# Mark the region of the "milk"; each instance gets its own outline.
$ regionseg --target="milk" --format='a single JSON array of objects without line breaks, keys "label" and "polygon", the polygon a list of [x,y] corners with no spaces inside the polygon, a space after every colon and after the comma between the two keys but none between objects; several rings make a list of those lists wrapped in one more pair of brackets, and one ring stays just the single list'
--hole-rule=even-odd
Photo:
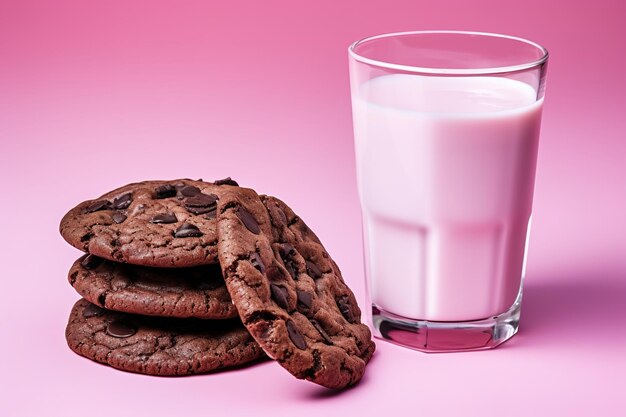
[{"label": "milk", "polygon": [[533,88],[522,82],[496,77],[443,77],[394,74],[375,78],[353,89],[353,108],[358,185],[363,211],[367,276],[371,301],[378,308],[406,318],[434,321],[463,321],[483,319],[506,311],[513,305],[520,290],[531,210],[542,102]]}]

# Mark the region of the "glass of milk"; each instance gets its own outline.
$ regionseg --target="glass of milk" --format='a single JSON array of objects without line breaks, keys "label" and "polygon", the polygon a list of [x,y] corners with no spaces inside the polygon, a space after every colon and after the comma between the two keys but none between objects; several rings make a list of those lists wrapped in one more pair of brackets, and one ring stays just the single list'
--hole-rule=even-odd
[{"label": "glass of milk", "polygon": [[518,330],[528,238],[530,227],[538,142],[549,52],[538,44],[516,37],[485,33],[449,31],[422,31],[380,35],[360,40],[349,47],[350,73],[358,186],[362,210],[368,296],[371,303],[371,322],[376,336],[401,345],[428,352],[462,351],[493,348],[512,337]]}]

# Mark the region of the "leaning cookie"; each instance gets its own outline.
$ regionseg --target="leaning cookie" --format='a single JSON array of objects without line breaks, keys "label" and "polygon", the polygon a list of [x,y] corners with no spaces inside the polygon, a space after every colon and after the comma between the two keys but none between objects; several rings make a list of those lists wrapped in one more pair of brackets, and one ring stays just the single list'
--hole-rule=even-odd
[{"label": "leaning cookie", "polygon": [[207,319],[225,319],[237,317],[237,311],[230,298],[218,264],[185,268],[158,268],[144,267],[108,261],[93,255],[84,255],[73,264],[68,274],[68,280],[78,293],[93,304],[112,310],[145,315],[185,318],[192,317]]},{"label": "leaning cookie", "polygon": [[127,185],[107,193],[94,200],[88,200],[71,209],[61,220],[60,231],[65,240],[78,249],[109,260],[153,267],[186,267],[217,263],[215,209],[221,190],[235,187],[237,183],[229,179],[221,180],[210,183],[185,179],[167,181],[146,181]]},{"label": "leaning cookie", "polygon": [[212,321],[193,319],[181,319],[149,317],[110,311],[100,308],[81,298],[73,307],[66,330],[66,339],[69,346],[75,353],[95,361],[126,371],[159,376],[177,376],[204,373],[218,369],[241,365],[252,361],[265,355],[262,350],[237,319]]},{"label": "leaning cookie", "polygon": [[245,326],[267,354],[298,378],[306,379],[330,388],[343,388],[354,384],[360,380],[375,349],[368,327],[360,322],[360,312],[353,294],[345,284],[337,267],[314,234],[308,231],[308,227],[279,200],[264,196],[264,202],[253,190],[240,189],[223,192],[218,205],[218,253],[227,287]]}]

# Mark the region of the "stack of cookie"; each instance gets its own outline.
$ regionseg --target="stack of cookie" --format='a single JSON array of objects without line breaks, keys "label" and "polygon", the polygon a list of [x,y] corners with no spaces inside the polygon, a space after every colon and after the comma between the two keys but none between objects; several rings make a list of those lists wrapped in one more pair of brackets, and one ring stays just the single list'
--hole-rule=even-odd
[{"label": "stack of cookie", "polygon": [[60,232],[67,242],[86,253],[70,269],[69,282],[83,298],[73,308],[66,331],[66,338],[71,349],[78,354],[123,370],[154,375],[189,375],[246,363],[266,355],[276,360],[293,375],[333,388],[342,388],[356,383],[361,377],[374,349],[369,329],[360,322],[360,312],[353,294],[344,282],[339,269],[315,235],[288,206],[274,197],[258,195],[228,178],[210,183],[199,180],[147,181],[128,185],[105,194],[98,199],[85,201],[68,212],[61,221]]}]

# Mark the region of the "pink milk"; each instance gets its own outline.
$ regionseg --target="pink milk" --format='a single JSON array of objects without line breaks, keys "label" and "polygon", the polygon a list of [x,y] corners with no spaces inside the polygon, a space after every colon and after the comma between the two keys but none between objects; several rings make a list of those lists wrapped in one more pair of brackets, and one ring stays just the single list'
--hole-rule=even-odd
[{"label": "pink milk", "polygon": [[443,77],[396,74],[376,77],[352,92],[358,181],[366,236],[366,269],[372,303],[379,308],[405,318],[434,321],[463,321],[483,319],[506,311],[513,305],[520,291],[524,270],[527,236],[530,220],[542,103],[533,88],[523,82],[497,77]]}]

